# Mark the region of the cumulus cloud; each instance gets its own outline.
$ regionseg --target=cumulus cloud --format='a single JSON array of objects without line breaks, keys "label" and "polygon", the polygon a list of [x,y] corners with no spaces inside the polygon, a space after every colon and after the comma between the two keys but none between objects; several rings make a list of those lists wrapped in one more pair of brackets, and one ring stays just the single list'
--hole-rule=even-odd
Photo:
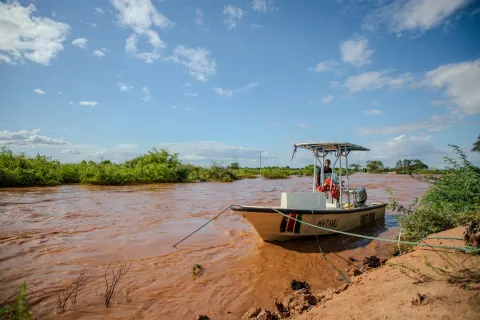
[{"label": "cumulus cloud", "polygon": [[149,87],[144,86],[141,91],[142,91],[143,95],[141,98],[143,101],[147,102],[151,100],[150,92],[148,88]]},{"label": "cumulus cloud", "polygon": [[93,53],[94,55],[102,58],[106,56],[106,54],[101,50],[94,50]]},{"label": "cumulus cloud", "polygon": [[87,48],[88,39],[81,37],[83,38],[77,38],[72,41],[72,45],[76,46],[80,48],[85,49]]},{"label": "cumulus cloud", "polygon": [[182,65],[188,69],[190,76],[204,82],[208,80],[208,77],[216,74],[216,61],[209,59],[210,53],[207,49],[198,47],[196,48],[190,48],[180,45],[175,47],[173,51],[173,55],[169,59],[169,60]]},{"label": "cumulus cloud", "polygon": [[480,114],[480,59],[476,60],[450,64],[441,66],[425,74],[426,82],[428,85],[436,88],[445,88],[445,94],[464,112],[469,115]]},{"label": "cumulus cloud", "polygon": [[427,119],[427,120],[410,123],[386,125],[387,126],[377,126],[361,127],[357,129],[357,134],[362,135],[389,135],[404,134],[424,130],[431,132],[437,132],[452,126],[460,125],[464,119],[464,116],[459,109],[455,109],[451,108],[448,113],[434,115]]},{"label": "cumulus cloud", "polygon": [[259,24],[251,24],[250,26],[252,30],[255,30],[253,31],[259,30],[263,28],[263,25]]},{"label": "cumulus cloud", "polygon": [[38,88],[37,88],[33,90],[35,91],[34,92],[41,95],[44,95],[46,92]]},{"label": "cumulus cloud", "polygon": [[118,83],[118,86],[121,92],[129,91],[134,88],[132,87],[134,86],[129,86],[124,83]]},{"label": "cumulus cloud", "polygon": [[188,82],[185,82],[182,86],[182,87],[187,88],[187,87],[191,87],[191,83],[187,81]]},{"label": "cumulus cloud", "polygon": [[252,90],[260,85],[258,82],[251,82],[244,86],[236,89],[230,90],[232,89],[227,89],[214,87],[214,90],[217,94],[229,97],[229,98],[234,94],[240,93]]},{"label": "cumulus cloud", "polygon": [[384,87],[395,88],[401,87],[413,81],[413,77],[410,73],[406,73],[402,74],[397,77],[393,76],[388,76],[389,71],[382,71],[378,72],[368,72],[360,74],[355,76],[351,76],[345,81],[344,86],[346,87],[353,93],[384,88]]},{"label": "cumulus cloud", "polygon": [[182,95],[192,97],[197,97],[198,95],[198,93],[190,92],[184,92],[186,93],[182,93]]},{"label": "cumulus cloud", "polygon": [[[166,43],[160,39],[159,33],[151,28],[156,27],[166,29],[171,27],[175,24],[156,9],[150,0],[139,0],[135,1],[127,0],[110,0],[110,2],[117,12],[117,20],[120,25],[124,27],[129,27],[135,32],[127,38],[125,48],[127,54],[133,57],[144,61],[148,63],[152,63],[159,58],[161,49],[166,48]],[[142,52],[138,50],[137,45],[139,35],[147,38],[148,43],[152,46],[152,51],[148,52]]]},{"label": "cumulus cloud", "polygon": [[321,99],[322,103],[326,103],[324,104],[331,102],[333,100],[333,96],[331,95],[329,95],[327,96],[323,98],[322,97],[322,101]]},{"label": "cumulus cloud", "polygon": [[50,61],[64,48],[62,44],[66,39],[70,26],[64,23],[56,22],[46,17],[36,17],[32,14],[37,10],[34,4],[23,7],[19,2],[14,0],[6,3],[0,2],[0,62],[12,64],[26,60],[44,65],[49,65]]},{"label": "cumulus cloud", "polygon": [[422,32],[439,26],[444,23],[446,19],[462,8],[470,2],[470,0],[408,0],[406,1],[393,1],[386,5],[380,7],[369,14],[365,20],[364,24],[364,28],[372,30],[383,24],[387,26],[388,30],[399,35],[403,32]]},{"label": "cumulus cloud", "polygon": [[225,6],[223,12],[226,16],[223,23],[227,24],[228,28],[231,29],[236,28],[238,21],[240,21],[245,13],[243,9],[234,7],[230,5],[226,5],[228,6]]},{"label": "cumulus cloud", "polygon": [[436,164],[440,163],[443,157],[448,151],[446,148],[440,148],[435,145],[431,136],[408,136],[403,134],[386,141],[378,141],[367,144],[371,151],[371,158],[381,159],[386,162],[386,164],[394,165],[399,159],[412,158],[416,158],[428,163],[432,164],[432,162]]},{"label": "cumulus cloud", "polygon": [[362,111],[364,112],[362,113],[369,115],[383,115],[383,112],[381,110],[377,109],[367,109]]},{"label": "cumulus cloud", "polygon": [[274,5],[273,0],[252,0],[252,9],[255,11],[259,12],[276,11],[277,9]]},{"label": "cumulus cloud", "polygon": [[99,104],[97,101],[80,101],[79,104],[83,106],[95,106]]},{"label": "cumulus cloud", "polygon": [[66,141],[45,136],[39,135],[41,129],[35,129],[31,131],[25,130],[20,130],[15,132],[5,131],[0,131],[0,145],[63,145],[67,143]]},{"label": "cumulus cloud", "polygon": [[340,46],[340,50],[342,61],[345,63],[350,64],[356,67],[360,67],[365,65],[371,63],[370,57],[374,52],[374,50],[368,49],[368,39],[360,39],[358,40],[352,40],[344,41]]},{"label": "cumulus cloud", "polygon": [[[229,159],[235,158],[236,159],[258,159],[260,150],[261,149],[255,148],[231,145],[220,142],[212,141],[201,141],[199,142],[169,143],[162,143],[157,146],[160,148],[164,148],[174,153],[179,153],[180,158],[184,160],[205,160],[210,159],[214,160]],[[265,151],[262,155],[262,159],[271,159],[275,156]]]}]

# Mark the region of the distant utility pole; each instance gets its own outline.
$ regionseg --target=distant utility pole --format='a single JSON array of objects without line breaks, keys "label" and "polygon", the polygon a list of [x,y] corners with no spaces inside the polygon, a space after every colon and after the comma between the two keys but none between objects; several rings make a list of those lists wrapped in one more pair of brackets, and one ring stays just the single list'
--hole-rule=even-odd
[{"label": "distant utility pole", "polygon": [[264,151],[260,151],[260,175],[262,172],[262,152]]}]

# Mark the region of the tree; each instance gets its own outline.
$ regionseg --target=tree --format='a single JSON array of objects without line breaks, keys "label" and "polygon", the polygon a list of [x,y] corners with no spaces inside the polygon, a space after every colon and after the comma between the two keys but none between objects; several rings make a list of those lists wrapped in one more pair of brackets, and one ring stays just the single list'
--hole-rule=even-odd
[{"label": "tree", "polygon": [[231,163],[228,167],[230,169],[240,169],[240,166],[238,162],[235,161]]},{"label": "tree", "polygon": [[359,164],[350,164],[349,166],[353,172],[357,172],[360,171],[361,165]]},{"label": "tree", "polygon": [[480,152],[480,134],[477,138],[477,140],[478,141],[474,142],[473,147],[471,150],[471,151],[476,152]]},{"label": "tree", "polygon": [[370,172],[382,172],[384,168],[384,165],[382,161],[378,160],[368,160],[366,163],[366,167],[369,173]]}]

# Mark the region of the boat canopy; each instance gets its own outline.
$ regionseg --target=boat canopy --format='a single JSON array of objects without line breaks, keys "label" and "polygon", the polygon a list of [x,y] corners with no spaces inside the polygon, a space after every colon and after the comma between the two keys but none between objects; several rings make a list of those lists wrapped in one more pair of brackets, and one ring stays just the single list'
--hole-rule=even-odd
[{"label": "boat canopy", "polygon": [[318,153],[327,152],[336,152],[341,151],[345,152],[356,151],[369,151],[371,150],[362,146],[346,142],[317,142],[315,143],[300,143],[294,144],[295,149],[298,148],[302,148],[310,150],[313,152],[320,152]]}]

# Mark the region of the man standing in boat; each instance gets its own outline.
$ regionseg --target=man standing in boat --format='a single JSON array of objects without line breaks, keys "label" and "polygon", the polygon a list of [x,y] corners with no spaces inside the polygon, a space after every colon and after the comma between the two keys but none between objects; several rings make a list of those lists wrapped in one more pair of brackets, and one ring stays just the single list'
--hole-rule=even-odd
[{"label": "man standing in boat", "polygon": [[[330,163],[331,163],[329,159],[326,159],[325,162],[325,166],[324,164],[323,170],[324,174],[332,174],[332,168],[330,167]],[[316,182],[317,188],[320,184],[321,172],[321,168],[319,168],[318,173],[316,178]],[[325,178],[327,177],[326,175]]]}]

